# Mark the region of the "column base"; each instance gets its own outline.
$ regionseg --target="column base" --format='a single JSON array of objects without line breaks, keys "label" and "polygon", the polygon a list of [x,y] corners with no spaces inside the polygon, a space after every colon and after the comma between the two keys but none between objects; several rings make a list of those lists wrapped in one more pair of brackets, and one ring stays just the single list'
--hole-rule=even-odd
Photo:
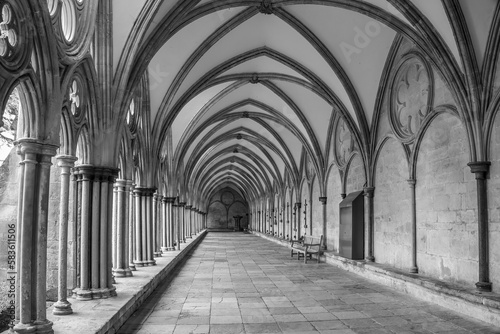
[{"label": "column base", "polygon": [[367,262],[375,262],[375,260],[374,256],[368,256],[365,258]]},{"label": "column base", "polygon": [[72,314],[73,312],[71,305],[72,304],[67,301],[57,301],[54,305],[53,314],[59,316]]},{"label": "column base", "polygon": [[75,289],[74,292],[74,296],[72,296],[78,300],[106,299],[117,296],[116,292],[116,288],[114,286],[110,288],[94,289]]},{"label": "column base", "polygon": [[161,251],[162,253],[166,253],[169,249],[169,247],[161,247]]},{"label": "column base", "polygon": [[36,332],[38,334],[52,334],[54,333],[53,328],[52,329],[53,323],[52,322],[48,320],[43,320],[45,321],[37,321],[35,322]]},{"label": "column base", "polygon": [[137,270],[135,264],[133,263],[129,263],[129,269],[132,271],[136,271]]},{"label": "column base", "polygon": [[156,265],[156,261],[154,260],[147,260],[146,262],[145,260],[144,266],[154,266]]},{"label": "column base", "polygon": [[146,264],[145,265],[146,261],[138,260],[134,260],[134,263],[135,267],[144,267]]},{"label": "column base", "polygon": [[175,247],[171,247],[167,248],[167,251],[174,251],[175,249]]},{"label": "column base", "polygon": [[74,298],[78,300],[84,300],[82,301],[88,300],[92,300],[92,291],[89,289],[82,289],[78,288],[73,291],[73,298]]},{"label": "column base", "polygon": [[492,290],[492,283],[490,282],[478,282],[474,285],[476,285],[476,289],[479,291],[486,292],[491,292]]},{"label": "column base", "polygon": [[130,268],[126,268],[125,271],[125,277],[131,277],[133,276],[132,269]]},{"label": "column base", "polygon": [[36,326],[33,324],[32,323],[28,324],[24,324],[18,323],[13,328],[13,333],[19,334],[32,333],[36,333]]},{"label": "column base", "polygon": [[161,257],[162,255],[162,253],[160,252],[154,252],[153,256],[156,257]]},{"label": "column base", "polygon": [[411,268],[410,267],[409,272],[414,274],[418,273],[418,266],[417,268],[416,266]]},{"label": "column base", "polygon": [[113,269],[113,271],[112,272],[114,277],[125,277],[127,276],[126,271],[127,270],[123,269],[119,268],[121,269]]}]

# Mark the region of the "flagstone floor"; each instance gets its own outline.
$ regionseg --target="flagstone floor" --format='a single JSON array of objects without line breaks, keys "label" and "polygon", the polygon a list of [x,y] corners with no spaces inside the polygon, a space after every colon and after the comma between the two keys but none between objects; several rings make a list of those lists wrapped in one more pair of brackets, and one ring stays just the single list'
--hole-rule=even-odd
[{"label": "flagstone floor", "polygon": [[500,329],[448,310],[393,291],[388,287],[372,282],[333,266],[323,263],[297,261],[296,256],[292,259],[287,248],[251,234],[220,232],[210,232],[169,280],[161,284],[137,312],[132,315],[120,330],[118,334],[223,333],[233,334],[242,333],[367,333],[371,334],[384,333],[500,333]]}]

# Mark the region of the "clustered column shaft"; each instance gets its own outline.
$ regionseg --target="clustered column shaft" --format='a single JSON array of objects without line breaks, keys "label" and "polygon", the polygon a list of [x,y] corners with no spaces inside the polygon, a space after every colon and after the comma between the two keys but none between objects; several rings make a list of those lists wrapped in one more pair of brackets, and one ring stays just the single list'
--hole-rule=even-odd
[{"label": "clustered column shaft", "polygon": [[156,261],[154,259],[154,250],[152,211],[152,199],[155,189],[153,188],[136,187],[134,191],[135,201],[135,256],[134,263],[136,267],[149,266],[156,265]]},{"label": "clustered column shaft", "polygon": [[38,143],[30,140],[20,140],[17,153],[21,156],[21,182],[20,186],[17,243],[17,252],[16,265],[18,274],[16,284],[16,324],[14,328],[14,333],[53,333],[52,324],[46,317],[46,276],[47,254],[47,230],[51,157],[57,152],[55,147]]},{"label": "clustered column shaft", "polygon": [[130,246],[129,242],[130,238],[130,230],[129,232],[130,225],[129,221],[133,216],[130,215],[130,190],[132,186],[132,181],[128,180],[117,180],[115,184],[115,194],[116,201],[114,204],[116,210],[114,222],[115,226],[113,230],[114,232],[114,240],[116,240],[113,259],[113,273],[115,277],[125,277],[132,276],[132,271],[129,266],[130,260],[130,253],[129,255]]},{"label": "clustered column shaft", "polygon": [[113,194],[112,187],[118,170],[110,168],[95,167],[91,165],[82,165],[74,168],[74,173],[77,177],[77,183],[78,199],[81,199],[81,205],[75,204],[75,209],[78,213],[76,227],[80,235],[78,248],[80,255],[79,276],[74,293],[77,299],[86,300],[98,298],[105,298],[116,295],[115,288],[112,284],[111,266],[112,246],[109,241],[112,236],[111,222],[112,216],[112,211],[107,209],[112,207]]}]

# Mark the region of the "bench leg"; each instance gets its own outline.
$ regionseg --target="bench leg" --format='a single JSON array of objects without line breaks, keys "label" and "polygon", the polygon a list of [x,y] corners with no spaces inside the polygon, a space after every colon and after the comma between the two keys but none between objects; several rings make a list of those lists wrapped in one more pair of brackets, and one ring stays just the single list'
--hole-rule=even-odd
[{"label": "bench leg", "polygon": [[304,253],[304,262],[306,265],[307,261],[308,253]]}]

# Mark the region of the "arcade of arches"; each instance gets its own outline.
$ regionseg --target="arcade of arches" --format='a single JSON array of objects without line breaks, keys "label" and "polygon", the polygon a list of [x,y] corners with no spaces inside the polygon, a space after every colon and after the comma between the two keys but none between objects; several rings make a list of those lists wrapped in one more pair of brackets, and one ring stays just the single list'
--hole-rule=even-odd
[{"label": "arcade of arches", "polygon": [[497,298],[500,293],[500,110],[500,3],[494,0],[323,0],[0,0],[0,100],[4,111],[0,131],[0,279],[3,283],[15,271],[15,333],[51,333],[53,325],[47,318],[46,301],[54,301],[53,314],[71,314],[71,301],[117,297],[115,278],[128,279],[204,230],[244,229],[277,241],[296,239],[304,235],[324,235],[325,255],[339,252],[339,204],[346,195],[360,191],[364,196],[364,261],[383,266]]}]

